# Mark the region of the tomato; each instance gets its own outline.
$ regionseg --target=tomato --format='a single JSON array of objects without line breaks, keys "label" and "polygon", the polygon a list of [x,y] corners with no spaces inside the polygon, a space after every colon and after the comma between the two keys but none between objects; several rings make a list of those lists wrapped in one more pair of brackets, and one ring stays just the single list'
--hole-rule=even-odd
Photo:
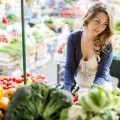
[{"label": "tomato", "polygon": [[34,78],[32,78],[32,82],[36,82],[36,79]]},{"label": "tomato", "polygon": [[25,75],[21,74],[21,78],[24,78],[24,76]]},{"label": "tomato", "polygon": [[7,84],[7,80],[5,80],[3,81],[1,82],[6,85]]},{"label": "tomato", "polygon": [[7,82],[6,85],[8,86],[12,84],[13,83]]},{"label": "tomato", "polygon": [[11,80],[14,81],[17,79],[15,77],[11,77]]},{"label": "tomato", "polygon": [[16,81],[14,82],[18,83],[22,83],[22,79],[20,78],[16,78]]},{"label": "tomato", "polygon": [[9,77],[5,77],[2,79],[9,81],[10,78]]},{"label": "tomato", "polygon": [[29,73],[26,74],[27,78],[28,77],[32,75]]},{"label": "tomato", "polygon": [[3,87],[4,90],[7,90],[8,88],[7,84],[6,86],[5,84]]},{"label": "tomato", "polygon": [[45,79],[45,75],[44,74],[40,74],[38,77],[38,78]]},{"label": "tomato", "polygon": [[78,95],[76,94],[73,101],[76,102],[78,101]]}]

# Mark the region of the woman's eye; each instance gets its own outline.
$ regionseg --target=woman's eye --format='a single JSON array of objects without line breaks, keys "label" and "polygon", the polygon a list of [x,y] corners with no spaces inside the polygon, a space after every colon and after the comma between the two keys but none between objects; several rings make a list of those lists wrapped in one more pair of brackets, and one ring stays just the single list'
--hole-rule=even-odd
[{"label": "woman's eye", "polygon": [[99,23],[99,20],[95,20],[96,23]]}]

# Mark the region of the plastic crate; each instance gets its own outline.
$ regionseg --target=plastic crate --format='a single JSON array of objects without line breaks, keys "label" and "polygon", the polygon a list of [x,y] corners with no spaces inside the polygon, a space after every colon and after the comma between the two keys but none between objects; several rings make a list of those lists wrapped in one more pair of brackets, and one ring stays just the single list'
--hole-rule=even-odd
[{"label": "plastic crate", "polygon": [[110,69],[110,74],[113,76],[118,78],[119,80],[118,88],[119,87],[120,89],[120,61],[114,60],[113,59]]}]

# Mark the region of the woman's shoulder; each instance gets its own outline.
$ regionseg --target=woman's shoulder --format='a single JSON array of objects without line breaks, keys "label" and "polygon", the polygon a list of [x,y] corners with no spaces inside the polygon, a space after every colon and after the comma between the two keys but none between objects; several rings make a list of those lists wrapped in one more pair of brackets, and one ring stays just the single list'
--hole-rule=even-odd
[{"label": "woman's shoulder", "polygon": [[74,31],[69,34],[69,36],[74,36],[72,37],[77,36],[78,36],[82,34],[82,31],[78,30],[80,31]]},{"label": "woman's shoulder", "polygon": [[68,36],[68,40],[71,41],[75,42],[79,42],[82,34],[82,31],[75,31],[71,32]]}]

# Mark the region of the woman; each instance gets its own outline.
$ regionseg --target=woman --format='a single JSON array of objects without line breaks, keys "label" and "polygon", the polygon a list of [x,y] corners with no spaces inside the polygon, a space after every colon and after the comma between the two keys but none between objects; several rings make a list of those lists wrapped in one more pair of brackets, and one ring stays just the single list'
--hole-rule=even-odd
[{"label": "woman", "polygon": [[111,15],[110,10],[105,4],[101,3],[96,3],[90,8],[84,18],[84,30],[82,31],[77,31],[70,34],[68,38],[67,45],[67,54],[64,77],[65,89],[66,90],[71,92],[71,88],[73,83],[75,83],[76,80],[79,84],[80,89],[79,91],[87,90],[91,89],[91,86],[93,83],[101,85],[110,90],[112,90],[112,86],[111,77],[109,73],[109,69],[111,64],[113,55],[112,51],[112,47],[110,39],[113,34],[113,20]]}]

